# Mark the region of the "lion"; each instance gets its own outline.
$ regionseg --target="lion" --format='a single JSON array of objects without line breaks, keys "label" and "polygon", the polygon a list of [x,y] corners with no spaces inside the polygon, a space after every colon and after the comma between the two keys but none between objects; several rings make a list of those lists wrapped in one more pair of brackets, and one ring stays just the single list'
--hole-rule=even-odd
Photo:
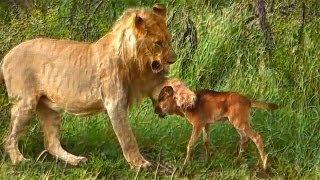
[{"label": "lion", "polygon": [[0,73],[0,82],[4,80],[9,97],[12,101],[10,130],[5,140],[5,149],[14,165],[26,159],[18,149],[18,141],[24,130],[27,123],[34,113],[38,115],[44,134],[44,145],[47,151],[52,155],[72,165],[76,165],[87,160],[87,158],[74,155],[64,150],[60,143],[59,132],[61,124],[61,112],[67,112],[76,115],[83,116],[105,111],[109,116],[112,126],[120,144],[125,158],[132,167],[147,167],[151,165],[140,153],[136,139],[128,122],[128,109],[134,102],[138,102],[143,98],[147,97],[156,100],[162,87],[169,84],[174,85],[176,93],[180,100],[181,107],[193,106],[196,98],[195,94],[186,87],[179,79],[168,79],[169,65],[175,62],[176,58],[171,45],[171,36],[166,23],[166,6],[157,3],[152,9],[140,8],[132,8],[125,11],[107,34],[94,43],[88,43],[69,40],[61,40],[45,38],[39,38],[23,42],[10,50],[3,60]]}]

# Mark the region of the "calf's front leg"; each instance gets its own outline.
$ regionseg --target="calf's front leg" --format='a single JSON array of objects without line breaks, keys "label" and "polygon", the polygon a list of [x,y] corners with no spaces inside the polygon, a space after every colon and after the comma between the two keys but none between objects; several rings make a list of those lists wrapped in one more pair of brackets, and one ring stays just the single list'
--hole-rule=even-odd
[{"label": "calf's front leg", "polygon": [[194,125],[193,128],[192,132],[187,148],[187,154],[183,164],[183,167],[187,164],[191,156],[191,154],[193,150],[194,145],[198,139],[201,133],[202,128],[203,127],[199,126]]},{"label": "calf's front leg", "polygon": [[210,125],[208,124],[207,123],[203,129],[203,135],[204,147],[206,154],[207,159],[210,155],[211,157],[212,151],[212,145],[210,141],[211,141],[210,136]]}]

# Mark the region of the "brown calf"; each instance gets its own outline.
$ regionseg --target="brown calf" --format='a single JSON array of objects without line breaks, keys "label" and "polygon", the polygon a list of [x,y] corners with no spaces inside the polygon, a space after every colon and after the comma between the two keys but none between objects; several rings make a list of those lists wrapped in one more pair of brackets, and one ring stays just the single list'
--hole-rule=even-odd
[{"label": "brown calf", "polygon": [[250,110],[252,107],[270,110],[278,109],[276,104],[254,101],[252,101],[246,97],[234,92],[217,92],[209,90],[202,90],[197,92],[197,101],[195,105],[192,109],[183,109],[176,105],[176,101],[173,95],[173,90],[171,86],[167,86],[162,89],[157,102],[155,105],[155,111],[160,117],[164,117],[167,114],[176,114],[187,118],[193,127],[192,134],[188,144],[186,157],[184,162],[184,166],[189,161],[191,152],[194,145],[203,130],[204,146],[208,154],[210,144],[209,131],[209,125],[223,118],[228,118],[229,122],[235,127],[240,136],[240,148],[238,157],[240,158],[244,151],[245,145],[249,137],[255,144],[259,152],[262,162],[263,169],[266,169],[267,161],[267,156],[265,152],[262,137],[250,127]]}]

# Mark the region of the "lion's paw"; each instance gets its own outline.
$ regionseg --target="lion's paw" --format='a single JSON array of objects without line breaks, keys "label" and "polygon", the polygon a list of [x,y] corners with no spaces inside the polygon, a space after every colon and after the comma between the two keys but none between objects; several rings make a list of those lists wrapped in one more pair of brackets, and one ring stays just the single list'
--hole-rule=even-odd
[{"label": "lion's paw", "polygon": [[131,164],[131,168],[134,169],[138,169],[142,168],[143,169],[147,169],[153,165],[148,161],[142,158],[143,159],[141,159],[137,161],[133,164]]},{"label": "lion's paw", "polygon": [[86,157],[80,156],[75,157],[77,158],[73,158],[69,160],[68,159],[68,163],[74,166],[76,166],[82,163],[85,163],[88,159]]}]

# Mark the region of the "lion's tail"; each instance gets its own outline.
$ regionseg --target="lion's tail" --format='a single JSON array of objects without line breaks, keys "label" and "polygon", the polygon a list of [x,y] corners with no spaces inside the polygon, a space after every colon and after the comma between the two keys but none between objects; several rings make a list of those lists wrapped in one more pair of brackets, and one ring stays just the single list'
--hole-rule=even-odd
[{"label": "lion's tail", "polygon": [[278,108],[278,105],[273,103],[269,103],[258,101],[251,101],[251,107],[258,108],[266,110],[274,110]]}]

